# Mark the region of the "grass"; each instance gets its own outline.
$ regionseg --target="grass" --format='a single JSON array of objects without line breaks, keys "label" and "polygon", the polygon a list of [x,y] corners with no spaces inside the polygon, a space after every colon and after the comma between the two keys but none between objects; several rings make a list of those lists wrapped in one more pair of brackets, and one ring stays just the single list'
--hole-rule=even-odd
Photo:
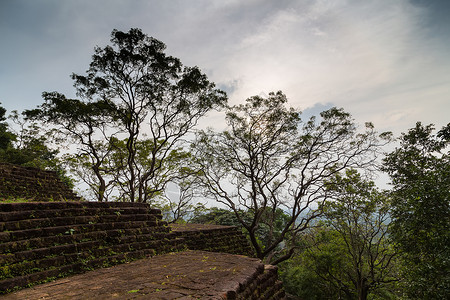
[{"label": "grass", "polygon": [[9,197],[7,198],[0,198],[0,204],[3,203],[17,203],[32,202],[32,199],[20,198],[13,197]]}]

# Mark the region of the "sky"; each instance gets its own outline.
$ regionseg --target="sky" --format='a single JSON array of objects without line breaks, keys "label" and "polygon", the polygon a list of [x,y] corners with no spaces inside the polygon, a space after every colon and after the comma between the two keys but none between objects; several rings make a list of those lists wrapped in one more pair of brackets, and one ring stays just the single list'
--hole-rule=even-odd
[{"label": "sky", "polygon": [[[450,1],[402,0],[240,0],[147,0],[0,0],[0,102],[8,111],[34,108],[44,102],[40,95],[45,91],[58,91],[71,98],[76,97],[70,74],[83,74],[87,69],[95,46],[103,47],[109,44],[110,34],[113,29],[127,31],[131,28],[141,28],[143,32],[167,44],[166,54],[180,58],[185,66],[198,66],[219,87],[228,93],[230,104],[243,103],[247,97],[281,90],[288,96],[290,106],[304,110],[306,115],[311,115],[333,106],[342,107],[360,124],[371,120],[378,131],[392,131],[396,136],[421,121],[426,124],[433,123],[439,128],[450,121]],[[209,125],[223,124],[223,113],[213,113],[204,121]]]}]

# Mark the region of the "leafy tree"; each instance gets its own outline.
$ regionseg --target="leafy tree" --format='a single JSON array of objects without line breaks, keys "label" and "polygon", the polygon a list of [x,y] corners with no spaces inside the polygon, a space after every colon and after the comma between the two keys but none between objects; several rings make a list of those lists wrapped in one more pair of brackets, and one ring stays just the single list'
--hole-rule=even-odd
[{"label": "leafy tree", "polygon": [[[297,296],[301,299],[359,299],[355,285],[351,278],[357,276],[354,268],[354,264],[346,243],[339,232],[330,227],[322,225],[310,228],[304,232],[303,238],[301,244],[301,250],[290,259],[280,264],[280,275],[287,292]],[[399,289],[396,281],[389,283],[385,283],[370,290],[366,299],[399,299]],[[397,260],[391,261],[393,272],[398,268]]]},{"label": "leafy tree", "polygon": [[[302,233],[301,246],[294,256],[288,260],[280,264],[280,274],[286,291],[303,299],[319,300],[326,299],[346,299],[347,295],[340,286],[335,284],[337,282],[329,279],[326,275],[328,271],[332,271],[336,275],[347,267],[349,262],[348,256],[345,252],[345,246],[343,240],[339,237],[337,232],[323,225],[309,228]],[[353,295],[348,291],[349,297]]]},{"label": "leafy tree", "polygon": [[393,236],[403,254],[404,269],[407,281],[406,292],[412,299],[447,299],[450,288],[450,207],[449,203],[450,187],[450,158],[448,150],[450,139],[450,123],[435,134],[433,125],[424,126],[419,121],[416,126],[400,136],[400,146],[385,157],[384,164],[384,170],[390,175],[393,186],[392,200]]},{"label": "leafy tree", "polygon": [[[177,174],[181,176],[172,177],[171,181],[172,187],[178,187],[178,192],[170,194],[168,190],[164,191],[161,203],[159,205],[163,215],[162,217],[170,223],[181,223],[192,222],[193,219],[203,214],[208,210],[205,205],[205,204],[200,201],[196,201],[200,195],[198,189],[198,177],[192,176],[195,171],[185,167]],[[183,161],[187,156],[183,156]],[[191,157],[188,154],[187,157]]]},{"label": "leafy tree", "polygon": [[38,109],[30,110],[24,112],[28,119],[41,121],[43,129],[45,124],[52,124],[57,128],[48,132],[49,136],[53,136],[56,142],[67,145],[68,144],[77,148],[71,150],[75,151],[75,155],[65,155],[65,162],[74,174],[90,187],[97,200],[101,201],[105,199],[109,183],[107,183],[106,175],[107,169],[105,166],[107,156],[111,151],[111,146],[110,142],[116,133],[115,131],[111,131],[109,124],[113,123],[113,118],[109,117],[109,106],[105,101],[89,102],[85,102],[75,99],[68,99],[62,94],[55,92],[44,92],[43,97],[45,101]]},{"label": "leafy tree", "polygon": [[[294,109],[285,107],[287,100],[285,95],[280,92],[270,94],[268,98],[256,96],[247,99],[246,104],[229,107],[226,117],[230,129],[221,133],[216,133],[210,130],[199,132],[193,149],[194,156],[198,158],[198,169],[202,170],[205,195],[212,197],[232,210],[239,222],[249,234],[251,242],[258,257],[272,264],[276,264],[291,257],[296,246],[296,239],[299,233],[306,229],[311,221],[321,215],[321,211],[312,209],[318,204],[320,206],[328,197],[324,182],[340,171],[350,167],[370,167],[373,163],[380,143],[370,123],[366,123],[366,131],[358,133],[350,115],[341,109],[333,108],[321,113],[320,121],[313,117],[305,123],[301,123],[300,112]],[[280,210],[290,216],[283,224],[279,236],[272,229],[268,234],[266,247],[258,242],[257,229],[265,222],[273,229]],[[252,214],[249,220],[244,217],[243,212]],[[390,136],[384,133],[383,138]]]},{"label": "leafy tree", "polygon": [[7,118],[5,117],[6,111],[3,107],[0,107],[0,161],[13,164],[42,169],[56,171],[61,180],[69,187],[73,187],[73,182],[63,167],[62,163],[58,157],[59,150],[50,148],[49,144],[49,140],[46,135],[41,133],[41,128],[34,123],[27,122],[17,111],[13,111],[8,118],[13,124],[12,126],[6,122]]},{"label": "leafy tree", "polygon": [[[161,171],[171,169],[171,157],[175,155],[173,150],[182,147],[182,139],[208,111],[223,106],[227,101],[225,93],[217,89],[197,67],[183,67],[179,59],[166,55],[164,43],[146,35],[139,29],[132,29],[127,32],[113,30],[111,41],[113,46],[97,47],[86,75],[73,74],[72,78],[80,100],[67,99],[61,94],[55,92],[42,94],[46,102],[37,109],[28,112],[29,116],[57,126],[60,133],[67,137],[71,137],[78,147],[77,155],[81,156],[82,166],[89,166],[94,175],[88,178],[90,186],[97,189],[95,193],[99,201],[105,200],[105,193],[116,193],[121,198],[130,201],[147,202],[162,190],[170,179],[161,182]],[[110,187],[115,190],[106,192]],[[120,151],[123,157],[117,155]]]},{"label": "leafy tree", "polygon": [[350,298],[359,299],[367,299],[368,295],[387,287],[392,287],[392,283],[398,281],[399,277],[396,271],[395,259],[397,254],[394,250],[389,238],[390,214],[390,201],[386,193],[380,192],[376,189],[373,182],[364,180],[356,170],[348,169],[345,177],[338,174],[328,183],[327,188],[333,195],[334,201],[327,201],[324,210],[324,221],[336,234],[335,241],[339,240],[342,255],[341,260],[345,257],[345,262],[341,262],[338,266],[326,267],[317,274],[336,286]]},{"label": "leafy tree", "polygon": [[5,150],[12,146],[12,142],[16,139],[15,135],[11,132],[10,132],[8,124],[6,121],[6,109],[0,105],[0,153],[4,153]]},{"label": "leafy tree", "polygon": [[192,223],[192,219],[197,217],[203,213],[208,210],[202,202],[197,202],[186,200],[185,195],[181,194],[179,197],[178,201],[171,198],[167,198],[159,202],[155,202],[154,206],[160,209],[164,220],[170,223],[184,224],[188,223]]}]

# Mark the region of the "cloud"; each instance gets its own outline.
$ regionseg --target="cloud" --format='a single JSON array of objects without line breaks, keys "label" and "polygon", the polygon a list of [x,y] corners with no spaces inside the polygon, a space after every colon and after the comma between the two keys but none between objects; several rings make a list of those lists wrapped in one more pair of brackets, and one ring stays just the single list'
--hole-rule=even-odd
[{"label": "cloud", "polygon": [[[361,122],[369,120],[374,121],[384,129],[400,125],[404,127],[412,126],[417,119],[432,119],[432,111],[423,107],[425,101],[432,101],[437,105],[448,92],[445,87],[449,82],[449,60],[443,56],[445,51],[430,34],[429,28],[423,26],[428,11],[407,1],[302,1],[287,5],[268,14],[263,11],[245,27],[232,27],[233,43],[225,37],[218,37],[219,41],[224,39],[223,48],[219,49],[206,45],[201,52],[201,57],[212,57],[206,51],[211,50],[218,59],[209,61],[199,58],[211,72],[212,78],[218,82],[238,82],[231,94],[231,103],[238,103],[250,96],[269,91],[284,90],[293,106],[307,108],[319,103],[331,102],[348,110]],[[441,85],[435,99],[424,99],[436,88],[436,84]],[[218,16],[220,12],[209,11],[209,18]],[[241,14],[245,20],[245,9]],[[253,22],[258,19],[257,27]]]},{"label": "cloud", "polygon": [[73,98],[74,92],[69,76],[72,72],[81,73],[87,69],[94,46],[108,45],[110,32],[114,27],[124,31],[135,26],[166,43],[168,54],[178,57],[188,66],[197,65],[220,87],[228,91],[231,104],[240,103],[250,96],[280,90],[286,93],[292,106],[306,109],[330,103],[348,110],[359,122],[372,121],[384,129],[406,130],[418,120],[433,120],[438,123],[448,119],[443,113],[450,110],[448,101],[450,81],[450,43],[446,37],[450,32],[450,22],[443,10],[449,7],[445,2],[430,4],[422,0],[379,0],[367,1],[345,0],[328,1],[320,0],[289,0],[209,1],[205,0],[145,1],[96,0],[62,1],[50,0],[37,2],[19,0],[0,3],[0,33],[6,42],[0,50],[0,101],[13,109],[29,108],[41,103],[40,95],[43,90],[58,90]]}]

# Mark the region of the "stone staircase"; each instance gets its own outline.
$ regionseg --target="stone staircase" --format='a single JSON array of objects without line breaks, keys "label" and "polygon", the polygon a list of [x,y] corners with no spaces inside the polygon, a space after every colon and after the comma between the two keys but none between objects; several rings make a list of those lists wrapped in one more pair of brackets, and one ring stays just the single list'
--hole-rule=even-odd
[{"label": "stone staircase", "polygon": [[109,266],[137,259],[173,251],[185,250],[185,246],[175,235],[161,218],[160,210],[149,208],[148,204],[136,203],[60,202],[42,202],[40,203],[8,203],[0,204],[0,293],[10,290],[16,287],[21,287],[74,273],[78,273],[102,267]]},{"label": "stone staircase", "polygon": [[[105,298],[129,299],[138,297],[137,290],[142,299],[178,299],[185,296],[204,299],[285,299],[282,283],[278,280],[276,267],[264,265],[259,259],[251,258],[254,254],[245,237],[237,227],[227,226],[191,224],[169,226],[162,218],[161,211],[143,203],[107,202],[83,202],[60,180],[55,172],[0,163],[0,294],[3,299],[67,299],[69,294],[72,299],[96,299]],[[56,279],[87,271],[91,272],[58,280]],[[18,199],[27,202],[7,203]],[[115,281],[111,287],[111,276],[115,276]],[[131,274],[136,277],[133,282]]]}]

